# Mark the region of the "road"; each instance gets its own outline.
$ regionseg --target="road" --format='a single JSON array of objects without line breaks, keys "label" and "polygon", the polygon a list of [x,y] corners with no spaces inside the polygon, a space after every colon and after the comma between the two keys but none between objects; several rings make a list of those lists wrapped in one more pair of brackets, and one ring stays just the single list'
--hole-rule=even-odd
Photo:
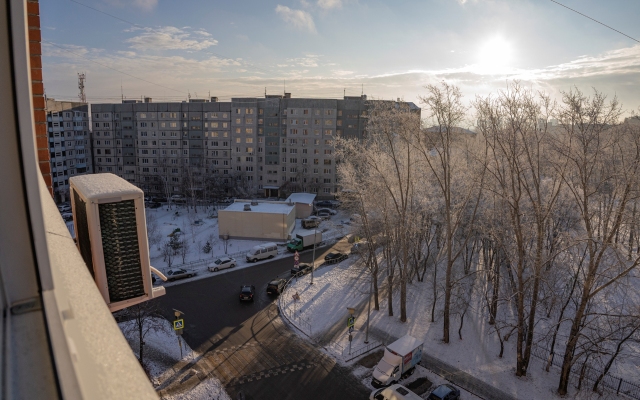
[{"label": "road", "polygon": [[[166,295],[157,300],[166,318],[173,321],[173,308],[184,312],[185,328],[183,337],[191,348],[204,355],[194,363],[174,366],[175,375],[158,388],[160,395],[184,392],[195,386],[210,373],[221,381],[232,398],[259,399],[368,399],[369,391],[345,368],[340,366],[308,342],[300,338],[287,327],[278,315],[275,299],[266,295],[266,284],[275,277],[288,277],[293,258],[285,258],[234,271],[214,275],[210,277],[169,287]],[[254,303],[239,303],[239,287],[244,284],[254,284],[257,292]],[[301,262],[311,262],[311,251],[301,255]],[[321,257],[326,248],[317,250],[316,255]],[[308,275],[301,279],[311,279]]]}]

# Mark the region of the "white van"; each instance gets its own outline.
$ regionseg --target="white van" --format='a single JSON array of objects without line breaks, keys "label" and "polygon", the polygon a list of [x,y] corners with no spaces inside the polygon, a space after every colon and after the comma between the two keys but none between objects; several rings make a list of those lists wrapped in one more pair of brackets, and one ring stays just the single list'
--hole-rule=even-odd
[{"label": "white van", "polygon": [[246,254],[246,260],[250,262],[255,262],[259,260],[275,257],[278,253],[278,252],[276,243],[267,243],[255,246],[250,250]]},{"label": "white van", "polygon": [[385,388],[379,389],[372,392],[370,396],[370,400],[422,400],[422,398],[416,394],[405,387],[399,384],[395,384]]}]

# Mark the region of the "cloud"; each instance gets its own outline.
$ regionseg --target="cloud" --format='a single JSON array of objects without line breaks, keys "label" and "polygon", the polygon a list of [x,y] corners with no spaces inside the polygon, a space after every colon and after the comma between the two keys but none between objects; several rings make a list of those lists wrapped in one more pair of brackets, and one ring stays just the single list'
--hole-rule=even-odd
[{"label": "cloud", "polygon": [[288,66],[292,67],[296,66],[305,67],[318,67],[318,61],[321,56],[312,54],[308,54],[303,57],[291,59],[287,59],[288,64],[278,64],[278,66]]},{"label": "cloud", "polygon": [[329,10],[335,8],[337,9],[342,7],[342,0],[318,0],[317,3],[319,7],[325,10]]},{"label": "cloud", "polygon": [[202,29],[189,31],[188,27],[180,28],[169,26],[157,28],[134,28],[127,30],[127,32],[142,31],[138,35],[124,41],[129,44],[131,48],[142,51],[157,50],[200,50],[217,45],[218,41],[214,39],[210,39],[210,34]]},{"label": "cloud", "polygon": [[290,9],[289,7],[278,4],[275,10],[278,15],[286,22],[290,24],[295,28],[312,33],[316,33],[316,30],[313,18],[308,12],[302,10],[298,10]]}]

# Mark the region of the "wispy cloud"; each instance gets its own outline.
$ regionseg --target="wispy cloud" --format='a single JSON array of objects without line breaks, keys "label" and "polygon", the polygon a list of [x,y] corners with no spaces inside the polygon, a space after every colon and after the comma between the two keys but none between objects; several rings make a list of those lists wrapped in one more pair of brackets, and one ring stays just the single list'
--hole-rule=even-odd
[{"label": "wispy cloud", "polygon": [[308,12],[301,10],[297,10],[278,4],[275,10],[278,15],[286,22],[292,25],[294,28],[310,32],[311,33],[316,33],[316,30],[313,18]]},{"label": "wispy cloud", "polygon": [[202,29],[196,30],[191,30],[187,27],[181,28],[167,26],[158,28],[133,28],[127,31],[132,32],[140,31],[141,33],[124,41],[132,48],[141,51],[160,50],[200,50],[217,45],[218,41],[210,38],[210,34]]},{"label": "wispy cloud", "polygon": [[321,8],[325,10],[328,10],[336,8],[341,8],[342,6],[342,0],[317,0],[317,5]]}]

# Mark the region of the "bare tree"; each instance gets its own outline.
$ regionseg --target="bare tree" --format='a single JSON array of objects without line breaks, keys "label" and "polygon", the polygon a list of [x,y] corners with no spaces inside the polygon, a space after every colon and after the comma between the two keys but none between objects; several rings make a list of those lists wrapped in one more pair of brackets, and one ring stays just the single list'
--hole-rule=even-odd
[{"label": "bare tree", "polygon": [[167,265],[168,270],[169,269],[171,268],[174,255],[175,251],[170,241],[165,241],[165,242],[162,247],[162,250],[163,258]]},{"label": "bare tree", "polygon": [[[454,266],[466,244],[466,240],[456,241],[457,232],[465,219],[471,225],[475,223],[477,209],[481,198],[481,182],[484,177],[484,161],[482,160],[471,168],[466,168],[466,173],[460,173],[455,169],[463,167],[468,158],[464,153],[464,148],[456,145],[464,142],[465,134],[459,127],[468,109],[462,104],[462,95],[460,89],[443,82],[440,86],[430,85],[426,87],[428,94],[421,97],[421,101],[425,106],[435,126],[423,131],[414,142],[425,168],[424,171],[430,172],[430,176],[424,176],[429,180],[435,182],[434,186],[442,200],[441,220],[442,230],[442,254],[438,257],[444,260],[445,265],[443,342],[450,343],[450,318]],[[454,161],[456,153],[463,153],[458,162]],[[456,247],[456,243],[462,243],[463,247]]]},{"label": "bare tree", "polygon": [[558,389],[559,394],[566,395],[572,368],[586,322],[587,312],[592,304],[603,291],[638,267],[640,256],[628,261],[627,252],[621,253],[620,244],[616,245],[615,240],[623,223],[623,217],[628,214],[632,201],[637,195],[640,160],[640,134],[630,126],[615,127],[621,114],[621,107],[615,97],[607,103],[606,97],[596,90],[591,98],[576,89],[563,93],[563,104],[558,115],[564,133],[557,146],[558,152],[569,161],[571,168],[569,173],[564,174],[563,178],[573,197],[575,206],[580,214],[582,229],[576,245],[587,247],[587,261],[581,270],[576,299],[576,306],[566,344]]},{"label": "bare tree", "polygon": [[190,246],[188,241],[184,236],[182,240],[181,239],[180,254],[182,258],[182,262],[184,265],[186,257],[189,253]]},{"label": "bare tree", "polygon": [[146,371],[144,360],[144,352],[145,338],[150,332],[163,330],[165,322],[156,303],[152,301],[147,301],[129,307],[121,311],[118,316],[121,320],[126,321],[122,330],[125,337],[130,338],[137,339],[138,343],[138,360]]}]

